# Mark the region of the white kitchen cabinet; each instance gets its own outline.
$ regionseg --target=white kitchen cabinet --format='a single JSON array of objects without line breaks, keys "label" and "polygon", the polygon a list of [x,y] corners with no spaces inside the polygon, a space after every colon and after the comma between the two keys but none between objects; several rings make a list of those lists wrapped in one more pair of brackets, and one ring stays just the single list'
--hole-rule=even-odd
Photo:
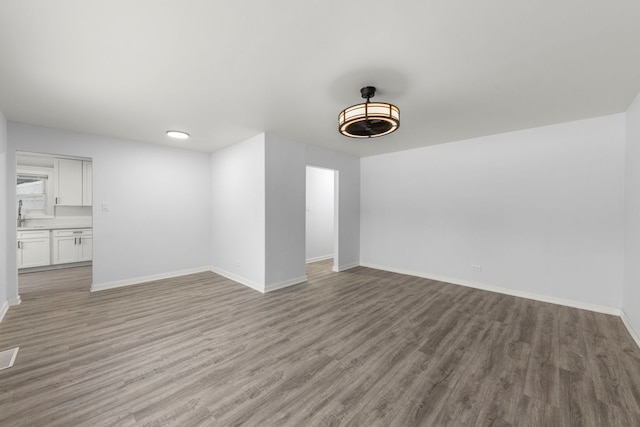
[{"label": "white kitchen cabinet", "polygon": [[54,230],[52,239],[53,245],[53,264],[60,264],[87,261],[92,261],[92,229],[72,229],[70,230]]},{"label": "white kitchen cabinet", "polygon": [[89,161],[70,159],[56,159],[54,164],[55,176],[55,204],[59,206],[92,206],[92,163]]},{"label": "white kitchen cabinet", "polygon": [[78,256],[77,237],[53,237],[53,264],[61,264],[65,263],[78,262],[79,258]]},{"label": "white kitchen cabinet", "polygon": [[51,265],[50,249],[51,245],[50,240],[50,232],[47,230],[38,230],[36,231],[19,231],[17,237],[18,242],[17,246],[17,262],[18,268],[25,268]]},{"label": "white kitchen cabinet", "polygon": [[83,163],[81,160],[63,159],[56,159],[55,164],[55,201],[56,205],[71,206],[80,206],[84,203],[82,199],[83,193]]},{"label": "white kitchen cabinet", "polygon": [[79,248],[79,261],[92,261],[92,236],[85,236],[87,235],[81,237]]}]

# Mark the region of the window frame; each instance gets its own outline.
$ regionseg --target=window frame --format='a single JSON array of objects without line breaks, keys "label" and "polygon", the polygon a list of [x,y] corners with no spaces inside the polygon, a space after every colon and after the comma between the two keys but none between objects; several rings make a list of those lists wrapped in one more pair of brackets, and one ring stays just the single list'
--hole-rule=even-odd
[{"label": "window frame", "polygon": [[[53,193],[54,187],[53,183],[54,177],[54,169],[52,168],[37,166],[18,166],[16,172],[16,181],[18,176],[31,176],[46,177],[45,190],[45,211],[43,212],[23,209],[22,214],[24,219],[50,219],[55,218],[54,205],[55,197]],[[16,194],[16,214],[17,216],[18,202],[20,195]]]}]

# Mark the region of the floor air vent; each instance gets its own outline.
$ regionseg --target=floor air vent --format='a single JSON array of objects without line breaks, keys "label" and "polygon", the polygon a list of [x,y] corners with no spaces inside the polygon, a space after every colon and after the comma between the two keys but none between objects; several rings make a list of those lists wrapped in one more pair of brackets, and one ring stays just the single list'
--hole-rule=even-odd
[{"label": "floor air vent", "polygon": [[6,369],[12,367],[16,358],[19,347],[17,347],[12,349],[0,352],[0,370]]}]

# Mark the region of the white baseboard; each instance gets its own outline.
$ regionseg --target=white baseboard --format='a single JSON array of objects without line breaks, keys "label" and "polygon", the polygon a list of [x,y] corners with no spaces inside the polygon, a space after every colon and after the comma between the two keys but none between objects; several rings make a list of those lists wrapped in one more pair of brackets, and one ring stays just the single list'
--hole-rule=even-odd
[{"label": "white baseboard", "polygon": [[265,293],[265,286],[252,281],[237,275],[233,273],[228,272],[222,269],[211,266],[209,270],[224,277],[253,289],[262,293]]},{"label": "white baseboard", "polygon": [[307,281],[307,277],[306,275],[301,277],[285,281],[278,283],[267,285],[265,287],[265,292],[269,292],[273,291],[287,287],[296,285]]},{"label": "white baseboard", "polygon": [[99,284],[92,284],[91,288],[91,292],[95,292],[100,291],[117,288],[145,283],[165,279],[188,275],[208,271],[210,271],[210,267],[201,267],[153,275],[146,276]]},{"label": "white baseboard", "polygon": [[18,274],[37,272],[56,270],[87,266],[92,266],[92,261],[82,261],[84,262],[79,262],[59,264],[53,264],[45,266],[25,268],[18,269]]},{"label": "white baseboard", "polygon": [[363,265],[357,262],[355,263],[353,263],[340,266],[337,267],[335,266],[332,267],[332,271],[336,272],[340,272],[353,268]]},{"label": "white baseboard", "polygon": [[444,277],[406,270],[365,263],[361,263],[360,266],[381,270],[403,274],[464,286],[503,294],[518,297],[544,302],[576,308],[601,313],[620,316],[622,311],[618,308],[588,303],[546,295],[533,293],[479,283],[470,282],[457,279]]},{"label": "white baseboard", "polygon": [[9,302],[6,300],[2,302],[2,303],[0,306],[0,322],[1,322],[8,310],[9,306]]},{"label": "white baseboard", "polygon": [[3,301],[0,305],[0,322],[1,322],[8,311],[9,307],[12,306],[18,305],[21,303],[21,299],[19,295],[15,298],[13,298]]},{"label": "white baseboard", "polygon": [[329,255],[320,256],[307,259],[306,258],[306,263],[310,263],[327,260],[333,258],[333,254],[327,254]]},{"label": "white baseboard", "polygon": [[635,329],[632,324],[630,320],[624,311],[623,309],[620,316],[625,326],[632,337],[638,346],[639,348],[640,346],[640,332]]}]

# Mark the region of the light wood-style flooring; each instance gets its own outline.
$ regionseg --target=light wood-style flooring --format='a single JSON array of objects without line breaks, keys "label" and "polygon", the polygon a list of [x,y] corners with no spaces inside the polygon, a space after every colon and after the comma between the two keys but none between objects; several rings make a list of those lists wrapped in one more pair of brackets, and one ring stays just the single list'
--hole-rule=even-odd
[{"label": "light wood-style flooring", "polygon": [[359,267],[340,273],[330,272],[331,260],[309,265],[308,283],[264,295],[210,272],[90,294],[90,267],[22,275],[19,282],[23,303],[10,309],[0,327],[0,350],[21,346],[15,366],[0,372],[0,426],[237,426],[378,426],[640,426],[640,352],[618,317],[554,305],[408,276]]}]

